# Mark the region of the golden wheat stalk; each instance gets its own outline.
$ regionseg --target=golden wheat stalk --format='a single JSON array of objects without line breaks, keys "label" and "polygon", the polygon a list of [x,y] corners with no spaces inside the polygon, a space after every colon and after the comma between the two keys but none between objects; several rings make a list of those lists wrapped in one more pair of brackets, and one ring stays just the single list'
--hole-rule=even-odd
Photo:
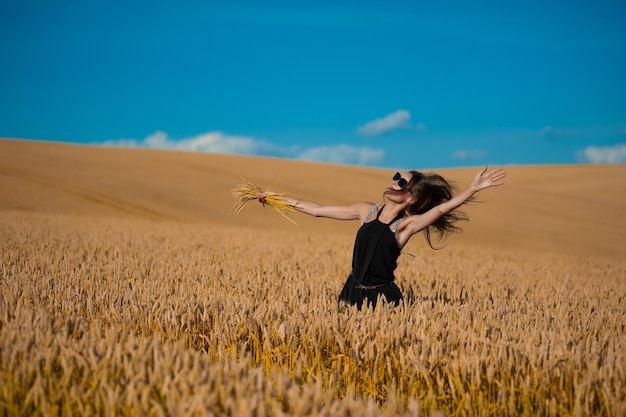
[{"label": "golden wheat stalk", "polygon": [[264,194],[263,202],[261,201],[264,206],[267,204],[273,208],[289,221],[297,225],[295,221],[288,217],[285,212],[295,212],[295,206],[287,202],[286,198],[282,195],[278,193],[270,193],[266,194],[262,189],[255,184],[245,178],[241,177],[244,182],[236,185],[232,192],[236,200],[232,208],[238,215],[245,207],[249,201],[255,200],[259,201],[259,196]]}]

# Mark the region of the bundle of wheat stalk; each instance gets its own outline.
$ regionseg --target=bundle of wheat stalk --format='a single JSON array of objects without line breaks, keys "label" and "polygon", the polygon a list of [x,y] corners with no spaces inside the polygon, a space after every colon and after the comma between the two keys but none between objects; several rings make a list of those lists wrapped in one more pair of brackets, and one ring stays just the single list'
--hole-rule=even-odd
[{"label": "bundle of wheat stalk", "polygon": [[[232,209],[238,214],[244,209],[248,202],[254,200],[261,201],[263,205],[267,204],[273,208],[289,221],[297,225],[295,221],[288,217],[285,212],[295,212],[295,205],[288,203],[285,197],[278,193],[266,193],[258,186],[245,178],[241,177],[244,182],[236,185],[232,192],[236,200]],[[264,198],[259,199],[260,195]]]}]

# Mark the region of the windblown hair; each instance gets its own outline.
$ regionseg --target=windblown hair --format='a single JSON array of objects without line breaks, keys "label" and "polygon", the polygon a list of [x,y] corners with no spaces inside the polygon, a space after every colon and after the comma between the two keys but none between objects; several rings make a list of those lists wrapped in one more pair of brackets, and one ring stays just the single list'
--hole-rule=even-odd
[{"label": "windblown hair", "polygon": [[[409,215],[422,214],[439,205],[451,199],[458,190],[457,187],[438,174],[430,173],[421,173],[417,171],[409,171],[412,175],[412,179],[403,189],[403,191],[410,191],[417,199],[416,203],[406,208],[406,213]],[[436,235],[435,242],[440,244],[444,242],[449,233],[462,233],[462,228],[454,224],[458,221],[466,221],[470,219],[465,213],[457,208],[441,216],[436,222],[429,226],[424,231],[424,236],[430,247],[435,250],[441,248],[436,248],[433,244],[433,234]]]}]

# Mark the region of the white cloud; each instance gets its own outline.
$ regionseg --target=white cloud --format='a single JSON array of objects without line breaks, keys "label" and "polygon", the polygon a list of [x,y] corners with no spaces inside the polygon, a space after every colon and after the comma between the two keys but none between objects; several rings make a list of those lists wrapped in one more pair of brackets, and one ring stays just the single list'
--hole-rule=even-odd
[{"label": "white cloud", "polygon": [[367,165],[381,161],[385,152],[381,149],[375,149],[367,147],[354,147],[343,144],[330,146],[323,146],[307,149],[301,152],[296,156],[300,159],[326,162],[352,164],[363,165]]},{"label": "white cloud", "polygon": [[137,141],[133,139],[119,139],[115,140],[108,140],[98,144],[105,146],[124,147],[137,147],[139,146]]},{"label": "white cloud", "polygon": [[597,164],[617,164],[626,163],[626,144],[616,144],[614,147],[607,146],[603,147],[591,146],[579,152],[578,156],[581,162]]},{"label": "white cloud", "polygon": [[452,154],[452,158],[455,159],[460,160],[477,159],[484,158],[487,154],[488,153],[484,150],[458,150]]},{"label": "white cloud", "polygon": [[168,137],[167,133],[160,131],[154,133],[139,141],[132,139],[109,140],[103,145],[114,146],[141,147],[147,148],[220,153],[235,154],[268,154],[279,153],[279,148],[268,142],[244,136],[230,136],[217,131],[209,132],[195,136],[176,140]]},{"label": "white cloud", "polygon": [[[401,109],[403,110],[398,110],[381,118],[370,121],[361,126],[357,129],[360,134],[367,136],[375,136],[393,130],[403,128],[411,128],[411,115],[409,111]],[[423,131],[423,125],[421,124],[417,127],[421,126]]]},{"label": "white cloud", "polygon": [[213,131],[188,138],[178,139],[171,139],[166,132],[158,131],[141,140],[129,139],[109,140],[102,144],[106,146],[140,147],[145,148],[232,154],[289,157],[305,160],[346,164],[368,165],[380,162],[385,152],[381,149],[375,149],[368,147],[354,147],[344,144],[316,147],[301,149],[295,146],[286,148],[278,146],[270,142],[259,140],[251,137],[227,135],[221,132]]}]

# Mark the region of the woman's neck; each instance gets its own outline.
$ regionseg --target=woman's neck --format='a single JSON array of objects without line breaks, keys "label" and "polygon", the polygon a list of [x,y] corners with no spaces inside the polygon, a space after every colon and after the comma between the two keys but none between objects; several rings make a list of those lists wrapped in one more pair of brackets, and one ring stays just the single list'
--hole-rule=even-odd
[{"label": "woman's neck", "polygon": [[388,223],[398,216],[399,214],[405,210],[407,204],[401,204],[388,200],[383,206],[379,216],[379,220],[384,223]]}]

